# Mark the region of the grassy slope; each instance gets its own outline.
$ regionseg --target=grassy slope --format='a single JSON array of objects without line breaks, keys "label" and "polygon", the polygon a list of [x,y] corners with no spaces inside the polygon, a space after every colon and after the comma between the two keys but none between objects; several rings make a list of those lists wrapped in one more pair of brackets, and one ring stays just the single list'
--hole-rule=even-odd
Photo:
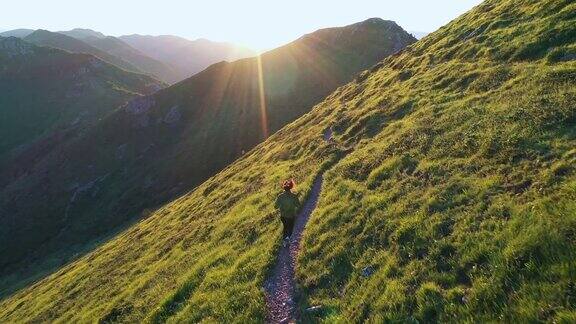
[{"label": "grassy slope", "polygon": [[[279,180],[292,175],[300,182],[299,190],[306,192],[318,171],[335,161],[339,150],[322,142],[322,132],[333,124],[337,140],[356,149],[328,171],[319,206],[308,225],[297,268],[305,303],[328,305],[328,320],[386,319],[460,321],[574,320],[574,229],[576,225],[575,127],[576,65],[571,54],[574,48],[575,5],[568,1],[524,1],[489,1],[347,85],[341,88],[310,112],[277,133],[246,156],[187,195],[162,208],[109,243],[28,289],[0,302],[0,318],[7,321],[50,320],[147,320],[226,321],[263,320],[265,310],[261,285],[278,246],[281,229],[272,207]],[[369,278],[359,275],[367,265],[375,271]]]},{"label": "grassy slope", "polygon": [[[371,139],[329,172],[325,182],[326,192],[306,233],[303,252],[298,261],[298,276],[309,304],[331,305],[326,315],[331,320],[358,320],[481,321],[527,322],[532,321],[573,321],[576,317],[575,281],[576,277],[576,169],[576,56],[576,4],[570,1],[489,1],[413,47],[405,54],[389,61],[363,83],[341,91],[344,104],[357,108],[353,117],[345,115],[336,124],[343,141],[356,141],[359,133]],[[388,119],[389,114],[405,115],[399,122]],[[369,277],[362,275],[363,269],[375,272]]]},{"label": "grassy slope", "polygon": [[[0,274],[0,292],[20,277],[26,277],[25,265],[33,272],[45,267],[37,263],[44,261],[54,264],[77,252],[77,248],[124,225],[128,221],[140,218],[146,210],[170,201],[199,184],[225,167],[265,138],[261,126],[261,118],[257,59],[253,58],[213,66],[185,81],[138,101],[151,102],[148,110],[139,114],[131,113],[126,109],[119,110],[88,131],[59,146],[43,159],[26,169],[25,175],[12,182],[0,192],[0,208],[12,215],[11,219],[0,223],[0,227],[13,235],[0,236],[0,269],[5,268]],[[415,40],[392,21],[372,20],[345,27],[318,31],[288,45],[265,54],[261,58],[266,95],[269,130],[273,132],[304,114],[336,88],[352,79],[354,75]],[[172,110],[177,112],[178,119],[167,122]],[[52,254],[64,251],[64,256]],[[15,195],[22,197],[14,202]]]}]

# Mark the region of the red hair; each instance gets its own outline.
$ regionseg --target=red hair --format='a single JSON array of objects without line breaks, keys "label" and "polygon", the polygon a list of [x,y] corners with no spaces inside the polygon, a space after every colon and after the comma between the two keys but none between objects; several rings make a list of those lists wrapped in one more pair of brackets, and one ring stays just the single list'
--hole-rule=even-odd
[{"label": "red hair", "polygon": [[282,188],[285,190],[292,190],[295,185],[295,181],[292,179],[288,179],[290,180],[285,180],[282,185]]}]

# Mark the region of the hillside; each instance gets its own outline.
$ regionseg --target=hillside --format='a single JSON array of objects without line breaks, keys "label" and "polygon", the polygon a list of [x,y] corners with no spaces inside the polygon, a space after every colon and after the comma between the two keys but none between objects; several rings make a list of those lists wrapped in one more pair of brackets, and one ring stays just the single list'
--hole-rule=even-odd
[{"label": "hillside", "polygon": [[[399,54],[389,58],[336,91],[307,114],[280,130],[251,152],[191,192],[156,211],[109,242],[42,281],[0,302],[0,319],[7,321],[87,321],[122,322],[151,321],[262,322],[265,314],[263,283],[279,245],[281,228],[272,206],[281,180],[293,176],[299,183],[298,190],[305,196],[319,170],[327,170],[318,206],[306,228],[296,271],[301,290],[300,306],[323,305],[317,319],[333,322],[387,321],[422,322],[574,322],[576,315],[575,295],[576,161],[576,84],[576,4],[568,0],[489,0]],[[337,145],[326,143],[322,135],[331,128]],[[352,150],[343,160],[340,145]]]},{"label": "hillside", "polygon": [[[126,72],[103,62],[89,55],[74,54],[51,48],[39,47],[15,38],[0,38],[0,115],[0,172],[3,176],[0,185],[5,183],[8,179],[6,172],[9,168],[2,164],[12,157],[27,151],[33,143],[47,145],[39,139],[46,140],[63,136],[71,130],[85,129],[129,99],[138,94],[149,94],[160,85],[151,78]],[[22,162],[11,161],[18,165]],[[28,160],[33,158],[27,155]]]},{"label": "hillside", "polygon": [[183,73],[169,65],[152,58],[135,49],[120,39],[115,37],[108,36],[106,37],[87,37],[83,39],[84,42],[98,49],[123,60],[130,63],[141,71],[149,75],[153,76],[166,83],[172,84],[182,80],[184,78]]},{"label": "hillside", "polygon": [[[322,30],[304,37],[286,46],[265,54],[259,60],[255,58],[217,64],[191,78],[149,96],[136,99],[85,133],[56,148],[47,156],[22,170],[23,175],[0,189],[0,209],[14,216],[0,223],[7,233],[17,231],[20,235],[0,236],[0,264],[7,268],[2,278],[11,282],[11,268],[24,269],[32,259],[32,271],[43,267],[36,264],[45,260],[60,260],[60,253],[73,254],[77,249],[133,220],[146,216],[149,211],[191,189],[219,171],[283,126],[309,111],[312,106],[338,87],[352,79],[355,74],[415,40],[392,21],[371,20],[346,27]],[[263,80],[266,122],[262,124],[260,74]],[[51,240],[37,235],[38,227]],[[0,281],[0,288],[7,286]]]},{"label": "hillside", "polygon": [[203,70],[213,64],[223,61],[231,62],[243,58],[252,57],[257,54],[252,51],[239,46],[227,43],[215,42],[204,39],[200,39],[192,41],[180,37],[168,35],[157,36],[141,35],[131,35],[121,36],[120,39],[145,54],[172,67],[181,73],[180,80],[187,78]]},{"label": "hillside", "polygon": [[131,63],[92,46],[78,39],[62,34],[39,29],[23,38],[26,41],[39,46],[45,46],[59,49],[74,53],[79,53],[90,54],[102,60],[128,71],[142,73],[142,72]]}]

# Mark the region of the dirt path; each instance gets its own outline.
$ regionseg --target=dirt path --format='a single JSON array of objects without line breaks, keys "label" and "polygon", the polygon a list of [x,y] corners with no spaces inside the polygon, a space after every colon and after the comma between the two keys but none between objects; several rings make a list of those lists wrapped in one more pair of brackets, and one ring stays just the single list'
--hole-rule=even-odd
[{"label": "dirt path", "polygon": [[299,250],[302,233],[311,214],[316,207],[321,190],[323,179],[322,173],[315,180],[310,194],[299,214],[297,218],[292,236],[289,245],[280,249],[275,265],[270,276],[265,283],[267,310],[268,308],[267,323],[293,323],[297,317],[294,298],[294,292],[295,288],[294,277],[295,261]]},{"label": "dirt path", "polygon": [[[300,244],[302,233],[312,213],[316,207],[321,190],[323,181],[323,173],[320,173],[315,179],[310,193],[307,200],[298,215],[293,232],[288,246],[280,248],[274,267],[271,274],[265,283],[265,295],[267,307],[267,316],[266,321],[269,323],[294,323],[298,317],[294,298],[295,292],[295,264],[296,258],[300,249]],[[323,139],[329,143],[334,143],[332,128],[328,128],[323,133]]]}]

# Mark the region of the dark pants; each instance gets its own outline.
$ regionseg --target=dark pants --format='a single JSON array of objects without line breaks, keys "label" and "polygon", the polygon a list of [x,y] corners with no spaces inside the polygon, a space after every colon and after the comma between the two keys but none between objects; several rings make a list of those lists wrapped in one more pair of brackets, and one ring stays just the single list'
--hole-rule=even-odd
[{"label": "dark pants", "polygon": [[295,222],[296,221],[292,218],[285,218],[281,217],[281,219],[283,226],[283,237],[291,236],[292,234]]}]

